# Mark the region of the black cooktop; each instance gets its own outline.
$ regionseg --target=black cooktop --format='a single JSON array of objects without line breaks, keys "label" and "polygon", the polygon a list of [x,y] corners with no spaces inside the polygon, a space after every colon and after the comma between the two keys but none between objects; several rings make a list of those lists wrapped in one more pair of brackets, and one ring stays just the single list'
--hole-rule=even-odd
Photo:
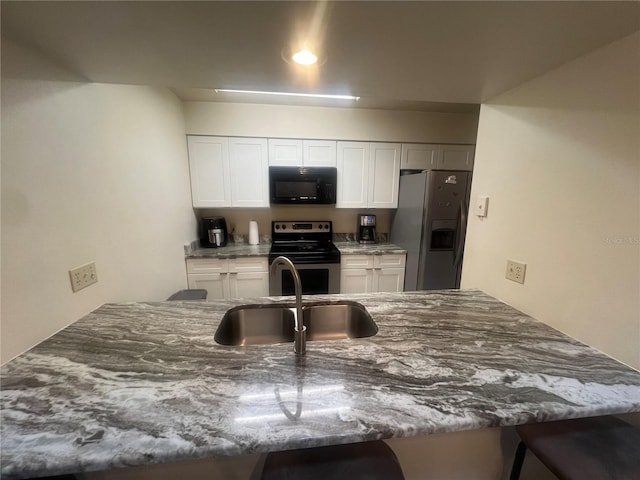
[{"label": "black cooktop", "polygon": [[269,256],[270,263],[278,256],[283,255],[289,257],[294,263],[340,263],[340,253],[331,240],[332,234],[332,223],[328,221],[273,221],[272,226],[272,245]]}]

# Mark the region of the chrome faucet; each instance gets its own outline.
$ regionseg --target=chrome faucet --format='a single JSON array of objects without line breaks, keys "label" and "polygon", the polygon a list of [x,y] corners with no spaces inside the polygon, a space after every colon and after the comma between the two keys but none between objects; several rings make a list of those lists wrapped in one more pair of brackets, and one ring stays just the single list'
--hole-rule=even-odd
[{"label": "chrome faucet", "polygon": [[270,268],[270,274],[273,275],[278,264],[282,264],[291,271],[294,280],[296,303],[296,307],[294,311],[294,352],[298,355],[304,355],[306,352],[306,328],[303,324],[302,301],[302,289],[300,276],[292,261],[288,258],[284,256],[278,256],[273,262]]}]

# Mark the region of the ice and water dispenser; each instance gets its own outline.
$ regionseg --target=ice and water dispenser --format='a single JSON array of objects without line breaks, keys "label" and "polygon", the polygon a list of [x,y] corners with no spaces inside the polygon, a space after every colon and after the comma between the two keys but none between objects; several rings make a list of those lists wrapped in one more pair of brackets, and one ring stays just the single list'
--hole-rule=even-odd
[{"label": "ice and water dispenser", "polygon": [[458,175],[447,175],[445,176],[436,176],[430,192],[429,204],[430,214],[428,230],[429,234],[429,243],[428,250],[433,251],[452,251],[456,249],[456,243],[461,225],[461,216],[464,209],[463,204],[466,200],[466,193],[467,187],[466,182],[458,182]]}]

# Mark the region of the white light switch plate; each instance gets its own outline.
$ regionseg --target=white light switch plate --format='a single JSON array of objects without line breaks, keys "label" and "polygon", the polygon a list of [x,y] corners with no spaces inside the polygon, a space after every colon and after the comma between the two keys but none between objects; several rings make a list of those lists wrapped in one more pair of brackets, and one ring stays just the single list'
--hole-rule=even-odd
[{"label": "white light switch plate", "polygon": [[477,199],[475,207],[475,214],[480,217],[486,217],[487,213],[488,203],[489,198],[486,196],[481,196],[477,198]]}]

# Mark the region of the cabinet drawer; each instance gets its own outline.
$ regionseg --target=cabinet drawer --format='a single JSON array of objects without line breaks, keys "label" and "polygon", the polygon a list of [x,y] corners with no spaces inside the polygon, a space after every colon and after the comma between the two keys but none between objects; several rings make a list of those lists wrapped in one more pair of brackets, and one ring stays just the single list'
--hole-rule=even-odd
[{"label": "cabinet drawer", "polygon": [[406,256],[403,254],[385,254],[383,255],[378,255],[374,256],[374,268],[404,268],[406,261]]},{"label": "cabinet drawer", "polygon": [[187,273],[192,274],[203,274],[224,273],[228,273],[228,261],[225,259],[187,259],[186,263],[187,267]]},{"label": "cabinet drawer", "polygon": [[372,255],[341,255],[341,268],[373,268],[374,264],[373,257]]},{"label": "cabinet drawer", "polygon": [[233,273],[238,272],[268,272],[268,257],[239,257],[241,258],[229,259],[228,262],[229,266],[228,271]]}]

